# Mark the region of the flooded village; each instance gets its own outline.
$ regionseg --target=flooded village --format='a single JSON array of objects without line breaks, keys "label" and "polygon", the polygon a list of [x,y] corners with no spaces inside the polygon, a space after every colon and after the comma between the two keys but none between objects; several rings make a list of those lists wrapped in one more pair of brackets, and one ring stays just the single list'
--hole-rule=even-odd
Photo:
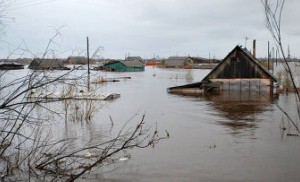
[{"label": "flooded village", "polygon": [[[265,18],[270,32],[262,35],[258,32],[251,34],[252,38],[229,36],[232,41],[224,46],[220,43],[222,38],[214,34],[213,49],[208,42],[198,44],[201,53],[193,53],[194,45],[189,48],[187,40],[179,39],[184,43],[181,51],[164,51],[169,35],[160,36],[162,46],[155,42],[153,50],[149,51],[145,41],[138,42],[139,36],[146,37],[150,45],[152,36],[158,36],[160,32],[148,35],[135,32],[131,38],[135,45],[130,42],[120,44],[107,42],[100,46],[95,36],[80,37],[80,45],[70,51],[59,50],[61,30],[55,29],[55,34],[49,38],[43,48],[38,47],[39,53],[29,50],[29,43],[22,42],[6,56],[0,55],[0,155],[0,181],[102,181],[106,182],[209,181],[299,181],[300,152],[300,94],[300,61],[298,48],[282,44],[280,31],[268,23],[275,13],[282,13],[285,1],[277,0],[277,7],[267,1],[258,2],[258,6],[263,6],[261,19]],[[202,3],[191,1],[186,5],[180,3],[173,7],[170,3],[155,3],[146,1],[146,4],[159,9],[161,4],[165,7],[184,8],[201,5],[211,7]],[[118,5],[104,0],[100,2],[87,2],[86,6],[78,2],[74,3],[88,9],[92,9],[99,5],[118,8]],[[190,30],[183,29],[176,36],[188,37]],[[172,21],[179,21],[185,26],[185,21],[176,16]],[[158,13],[176,15],[171,10]],[[153,22],[145,18],[146,26],[150,26]],[[136,7],[148,9],[137,2]],[[121,2],[121,7],[130,7]],[[112,54],[120,49],[121,54]],[[113,40],[109,32],[108,39]],[[292,39],[287,39],[294,45]],[[264,38],[271,32],[271,36]],[[188,17],[194,16],[193,12]],[[278,21],[275,16],[274,22]]]}]

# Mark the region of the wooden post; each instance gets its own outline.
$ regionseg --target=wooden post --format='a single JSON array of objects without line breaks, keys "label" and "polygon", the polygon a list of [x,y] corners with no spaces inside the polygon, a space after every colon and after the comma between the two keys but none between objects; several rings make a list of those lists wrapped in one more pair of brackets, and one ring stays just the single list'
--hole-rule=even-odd
[{"label": "wooden post", "polygon": [[255,59],[256,57],[256,40],[254,38],[253,43],[253,55]]},{"label": "wooden post", "polygon": [[259,99],[261,95],[261,77],[259,80]]},{"label": "wooden post", "polygon": [[251,81],[249,77],[249,94],[251,90]]},{"label": "wooden post", "polygon": [[240,93],[242,90],[242,79],[240,77]]},{"label": "wooden post", "polygon": [[261,77],[259,80],[259,94],[261,91]]},{"label": "wooden post", "polygon": [[88,92],[90,92],[90,65],[89,62],[90,64],[89,55],[89,39],[87,36],[87,56],[88,70]]},{"label": "wooden post", "polygon": [[277,68],[278,57],[277,59],[278,55],[278,49],[276,49],[276,66]]},{"label": "wooden post", "polygon": [[270,78],[270,95],[273,96],[273,82]]}]

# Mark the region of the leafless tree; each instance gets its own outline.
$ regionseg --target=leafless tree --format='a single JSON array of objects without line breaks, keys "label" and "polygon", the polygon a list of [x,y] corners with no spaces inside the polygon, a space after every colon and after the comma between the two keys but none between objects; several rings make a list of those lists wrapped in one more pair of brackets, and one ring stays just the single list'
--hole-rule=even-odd
[{"label": "leafless tree", "polygon": [[[11,76],[8,71],[0,71],[0,155],[0,170],[1,180],[16,181],[16,180],[41,181],[73,181],[77,179],[87,172],[103,166],[113,164],[119,161],[120,156],[125,152],[133,148],[144,148],[155,145],[159,141],[169,137],[169,133],[165,136],[159,136],[158,130],[147,127],[144,120],[145,115],[137,123],[130,119],[114,136],[104,137],[100,137],[96,135],[86,142],[81,145],[72,145],[80,139],[78,137],[54,137],[47,124],[55,121],[55,118],[62,118],[67,116],[67,114],[58,112],[49,105],[66,100],[62,99],[46,100],[42,93],[53,88],[60,89],[66,87],[73,87],[75,82],[77,87],[83,89],[86,81],[86,75],[76,74],[74,70],[56,72],[48,71],[29,71],[26,75],[22,75],[18,77]],[[87,103],[83,109],[86,113],[85,120],[91,120],[95,111],[92,100]],[[52,46],[59,34],[58,29],[54,36],[50,38],[42,57],[46,57],[51,52]],[[26,44],[22,43],[18,50],[27,51],[34,56],[37,55],[30,51]],[[83,105],[77,105],[78,109],[82,109]],[[67,102],[64,108],[69,109]],[[36,94],[34,98],[30,98],[32,94]],[[68,118],[61,120],[68,122]],[[48,114],[41,111],[46,110]]]},{"label": "leafless tree", "polygon": [[299,133],[300,133],[299,127],[298,127],[300,119],[300,97],[299,92],[297,88],[295,79],[294,74],[289,64],[283,47],[284,47],[282,37],[282,16],[284,8],[284,6],[286,2],[285,0],[261,0],[262,6],[263,4],[266,20],[266,26],[269,31],[271,34],[278,48],[280,53],[283,58],[285,65],[286,72],[287,72],[292,84],[295,95],[297,114],[297,119],[293,119],[293,117],[288,114],[288,112],[283,109],[280,105],[276,103],[277,107],[281,110],[288,119]]}]

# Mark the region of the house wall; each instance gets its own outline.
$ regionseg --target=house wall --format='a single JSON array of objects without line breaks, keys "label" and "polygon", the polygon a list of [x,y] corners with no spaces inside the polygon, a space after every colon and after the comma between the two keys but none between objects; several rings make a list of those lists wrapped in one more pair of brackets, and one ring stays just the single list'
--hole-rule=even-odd
[{"label": "house wall", "polygon": [[134,72],[144,71],[144,67],[135,67],[131,68],[127,68],[127,71]]},{"label": "house wall", "polygon": [[114,63],[109,64],[102,66],[106,69],[111,69],[113,71],[122,71],[120,72],[124,71],[127,71],[127,67],[123,64],[119,62],[116,62]]},{"label": "house wall", "polygon": [[106,69],[111,69],[112,71],[121,72],[133,72],[144,71],[144,67],[127,67],[123,64],[120,62],[116,62],[114,63],[109,64],[102,66]]},{"label": "house wall", "polygon": [[227,58],[219,67],[219,68],[212,73],[209,78],[228,78],[232,79],[239,78],[259,78],[263,79],[268,78],[268,77],[264,71],[262,70],[252,61],[244,54],[242,52],[236,51],[228,57]]},{"label": "house wall", "polygon": [[273,92],[273,82],[268,74],[265,72],[253,61],[244,53],[236,50],[230,54],[214,71],[209,75],[207,79],[213,82],[221,82],[222,84],[219,89],[221,91],[240,91],[269,92]]},{"label": "house wall", "polygon": [[270,85],[273,84],[271,80],[269,79],[210,79],[210,81],[215,82],[222,82],[222,85],[220,89],[222,91],[246,91],[265,92],[269,92],[270,90]]}]

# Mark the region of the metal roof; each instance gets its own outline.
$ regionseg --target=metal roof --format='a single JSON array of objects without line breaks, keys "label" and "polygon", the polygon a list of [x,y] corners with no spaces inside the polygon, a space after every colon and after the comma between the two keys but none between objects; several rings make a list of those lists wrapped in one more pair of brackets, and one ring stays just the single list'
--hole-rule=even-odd
[{"label": "metal roof", "polygon": [[132,60],[134,61],[118,61],[122,63],[127,67],[144,67],[144,64],[141,62],[137,60]]}]

